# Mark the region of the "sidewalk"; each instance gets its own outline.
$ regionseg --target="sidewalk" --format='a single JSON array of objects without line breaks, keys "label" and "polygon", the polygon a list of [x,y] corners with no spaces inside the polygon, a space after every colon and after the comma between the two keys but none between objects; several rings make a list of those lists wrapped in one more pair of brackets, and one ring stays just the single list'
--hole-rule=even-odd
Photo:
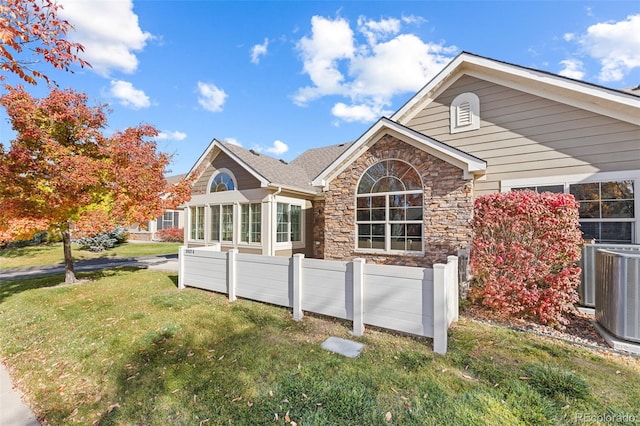
[{"label": "sidewalk", "polygon": [[[145,256],[134,258],[101,258],[86,260],[76,261],[74,265],[75,272],[81,272],[128,266],[131,267],[138,267],[144,269],[153,269],[171,271],[178,271],[178,261],[177,254],[161,255]],[[63,264],[53,265],[6,269],[0,270],[0,281],[12,279],[32,277],[60,273],[64,273],[64,265]]]},{"label": "sidewalk", "polygon": [[36,419],[30,408],[22,401],[20,393],[14,389],[9,375],[4,364],[0,361],[0,426],[37,426],[40,424]]},{"label": "sidewalk", "polygon": [[[11,378],[4,364],[0,360],[0,426],[36,426],[40,424],[31,410],[24,402],[19,391],[14,388]],[[178,262],[177,255],[165,255],[161,256],[147,256],[136,258],[104,259],[96,259],[75,262],[75,272],[96,270],[126,266],[168,271],[178,271]],[[0,270],[0,282],[12,279],[32,277],[64,272],[64,265],[48,266]]]}]

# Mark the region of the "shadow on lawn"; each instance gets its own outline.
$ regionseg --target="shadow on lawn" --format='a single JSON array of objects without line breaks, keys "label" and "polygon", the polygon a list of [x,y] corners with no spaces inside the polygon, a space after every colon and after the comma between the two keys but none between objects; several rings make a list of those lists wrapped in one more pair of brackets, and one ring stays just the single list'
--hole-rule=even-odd
[{"label": "shadow on lawn", "polygon": [[53,287],[64,284],[64,274],[53,274],[49,275],[36,277],[7,280],[0,281],[0,304],[10,297],[26,291],[48,287]]},{"label": "shadow on lawn", "polygon": [[[82,272],[76,273],[76,277],[80,281],[76,284],[65,284],[65,275],[62,273],[57,273],[39,276],[24,278],[9,279],[0,281],[0,304],[10,297],[21,293],[27,291],[43,288],[60,286],[65,285],[77,285],[85,283],[87,280],[91,281],[110,276],[119,271],[126,271],[130,272],[139,270],[141,268],[125,266],[123,267],[113,268],[102,270],[87,272]],[[177,276],[172,281],[177,284]]]},{"label": "shadow on lawn", "polygon": [[[197,325],[181,326],[176,322],[161,325],[147,332],[134,343],[131,355],[120,361],[118,369],[113,372],[116,388],[111,400],[92,407],[93,412],[102,412],[99,425],[136,424],[265,424],[283,422],[287,413],[299,420],[306,419],[315,424],[375,424],[377,386],[372,379],[353,366],[356,361],[321,350],[316,343],[303,341],[304,326],[286,319],[280,312],[258,306],[244,307],[240,303],[231,307],[231,312],[197,318]],[[186,313],[190,305],[169,304],[165,299],[153,302]]]}]

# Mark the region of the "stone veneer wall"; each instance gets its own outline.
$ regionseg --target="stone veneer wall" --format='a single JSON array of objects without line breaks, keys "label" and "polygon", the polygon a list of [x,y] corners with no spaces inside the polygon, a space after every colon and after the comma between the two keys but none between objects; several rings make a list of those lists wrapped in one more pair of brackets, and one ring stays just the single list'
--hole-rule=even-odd
[{"label": "stone veneer wall", "polygon": [[[314,205],[314,211],[321,207],[324,209],[324,220],[316,223],[314,241],[324,241],[323,250],[315,250],[316,257],[337,260],[350,260],[360,257],[371,263],[427,267],[431,267],[433,263],[445,263],[448,255],[456,255],[458,250],[469,247],[471,239],[469,223],[473,213],[473,181],[464,179],[462,170],[444,161],[386,134],[374,145],[331,182],[325,194],[324,206]],[[405,161],[414,166],[422,177],[424,188],[424,255],[403,255],[362,253],[356,251],[355,208],[355,195],[358,182],[363,173],[372,165],[384,159],[397,159]]]}]

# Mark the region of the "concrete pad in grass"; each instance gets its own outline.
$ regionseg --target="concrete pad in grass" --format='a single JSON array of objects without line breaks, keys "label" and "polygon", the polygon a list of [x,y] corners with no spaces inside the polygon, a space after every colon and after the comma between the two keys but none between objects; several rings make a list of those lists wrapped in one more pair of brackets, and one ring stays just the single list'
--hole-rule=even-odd
[{"label": "concrete pad in grass", "polygon": [[357,357],[360,353],[364,345],[360,343],[332,336],[325,340],[321,345],[322,348],[329,351],[340,354],[347,357],[353,358]]}]

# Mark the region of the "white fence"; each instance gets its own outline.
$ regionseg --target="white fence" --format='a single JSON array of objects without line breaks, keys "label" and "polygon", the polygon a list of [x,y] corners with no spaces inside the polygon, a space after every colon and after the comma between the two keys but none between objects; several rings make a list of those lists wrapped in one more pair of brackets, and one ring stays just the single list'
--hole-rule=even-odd
[{"label": "white fence", "polygon": [[308,259],[298,253],[291,258],[241,254],[234,250],[222,252],[209,248],[180,248],[179,288],[194,287],[227,294],[231,302],[240,297],[292,308],[294,320],[301,320],[305,311],[353,321],[353,335],[362,336],[366,324],[433,338],[434,352],[445,354],[447,349],[447,331],[450,324],[458,319],[458,272],[457,257],[449,255],[447,264],[435,264],[433,268],[424,268],[384,265],[366,264],[364,259],[356,259],[350,262]]}]

